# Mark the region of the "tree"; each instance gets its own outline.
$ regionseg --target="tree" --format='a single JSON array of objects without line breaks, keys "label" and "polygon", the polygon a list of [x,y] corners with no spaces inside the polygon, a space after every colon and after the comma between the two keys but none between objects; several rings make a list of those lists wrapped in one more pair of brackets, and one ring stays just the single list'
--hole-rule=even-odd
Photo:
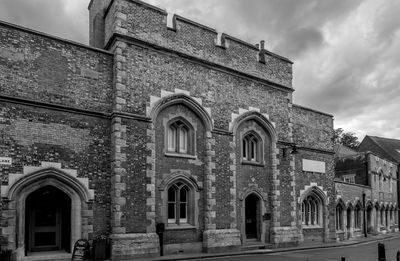
[{"label": "tree", "polygon": [[333,138],[334,144],[340,144],[346,146],[350,148],[355,149],[359,146],[360,143],[357,136],[355,136],[355,133],[351,132],[345,132],[342,128],[338,128],[334,130],[334,136]]}]

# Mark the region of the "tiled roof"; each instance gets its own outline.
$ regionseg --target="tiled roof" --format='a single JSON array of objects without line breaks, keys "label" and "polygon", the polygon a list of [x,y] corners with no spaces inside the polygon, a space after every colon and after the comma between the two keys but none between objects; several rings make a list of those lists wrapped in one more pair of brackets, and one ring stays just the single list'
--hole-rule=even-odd
[{"label": "tiled roof", "polygon": [[337,157],[345,157],[351,155],[356,155],[360,153],[346,146],[339,144],[338,144],[334,146],[334,150]]},{"label": "tiled roof", "polygon": [[400,140],[395,139],[385,138],[374,136],[365,136],[369,138],[376,144],[380,147],[387,153],[398,163],[400,163]]}]

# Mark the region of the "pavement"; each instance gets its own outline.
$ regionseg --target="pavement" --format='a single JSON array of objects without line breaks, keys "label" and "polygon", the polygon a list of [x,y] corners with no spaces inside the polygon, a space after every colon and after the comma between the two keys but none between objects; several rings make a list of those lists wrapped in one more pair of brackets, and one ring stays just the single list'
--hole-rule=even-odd
[{"label": "pavement", "polygon": [[203,259],[219,257],[240,256],[256,255],[277,253],[284,252],[291,252],[303,250],[309,250],[325,248],[331,248],[340,247],[351,246],[359,244],[368,243],[378,242],[390,239],[400,238],[400,233],[389,233],[391,234],[377,235],[373,236],[352,238],[348,240],[344,241],[333,242],[325,243],[316,243],[312,242],[308,243],[303,243],[298,246],[292,247],[279,248],[269,249],[261,249],[242,251],[235,252],[213,253],[212,254],[206,253],[184,253],[173,255],[169,255],[161,257],[141,259],[134,259],[140,261],[147,261],[151,260],[156,261],[186,260],[199,259]]}]

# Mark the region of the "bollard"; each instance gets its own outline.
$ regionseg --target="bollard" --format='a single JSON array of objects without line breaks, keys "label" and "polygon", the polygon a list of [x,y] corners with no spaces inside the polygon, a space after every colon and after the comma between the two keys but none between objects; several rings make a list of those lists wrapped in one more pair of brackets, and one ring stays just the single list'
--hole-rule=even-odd
[{"label": "bollard", "polygon": [[156,226],[156,232],[159,237],[160,249],[160,256],[163,256],[164,254],[164,237],[163,235],[165,231],[165,224],[163,223],[157,223]]},{"label": "bollard", "polygon": [[400,249],[398,252],[397,250],[396,261],[400,261]]},{"label": "bollard", "polygon": [[378,261],[386,261],[385,252],[385,247],[383,243],[378,243]]}]

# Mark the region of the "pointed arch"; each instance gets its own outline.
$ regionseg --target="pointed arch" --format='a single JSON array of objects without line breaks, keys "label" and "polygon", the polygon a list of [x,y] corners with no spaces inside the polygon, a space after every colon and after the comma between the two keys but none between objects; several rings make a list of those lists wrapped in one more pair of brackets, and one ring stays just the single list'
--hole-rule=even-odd
[{"label": "pointed arch", "polygon": [[340,198],[338,199],[337,199],[336,203],[337,207],[339,205],[343,210],[346,209],[346,205],[342,199]]},{"label": "pointed arch", "polygon": [[180,180],[193,188],[197,191],[200,191],[202,188],[202,184],[197,182],[197,181],[193,176],[188,173],[182,171],[178,171],[171,174],[170,174],[161,181],[158,187],[159,190],[162,191],[164,190],[172,184]]},{"label": "pointed arch", "polygon": [[230,127],[230,131],[234,133],[236,133],[238,126],[242,123],[249,120],[253,120],[255,121],[263,127],[265,131],[269,134],[272,141],[273,142],[277,142],[277,134],[273,123],[267,119],[264,115],[256,111],[249,111],[240,115],[236,118],[233,121]]},{"label": "pointed arch", "polygon": [[193,111],[202,121],[207,131],[211,131],[213,129],[213,125],[212,120],[210,115],[201,104],[191,97],[182,93],[177,94],[172,94],[164,97],[154,103],[151,109],[150,113],[150,117],[154,123],[158,115],[162,110],[168,107],[176,104],[180,104],[184,105]]},{"label": "pointed arch", "polygon": [[77,178],[61,170],[54,168],[47,168],[30,173],[23,176],[12,184],[12,185],[5,190],[4,195],[10,200],[15,200],[19,193],[34,184],[42,183],[57,184],[64,187],[65,186],[75,191],[80,197],[84,202],[88,202],[94,199],[94,191],[88,188],[88,184],[84,184]]},{"label": "pointed arch", "polygon": [[354,206],[357,207],[359,207],[361,210],[363,208],[362,204],[360,200],[358,200],[356,201]]},{"label": "pointed arch", "polygon": [[327,197],[326,192],[325,192],[318,186],[312,186],[302,192],[299,198],[299,203],[300,203],[309,195],[314,195],[318,198],[320,199],[324,206],[326,206],[328,202],[327,201]]},{"label": "pointed arch", "polygon": [[356,205],[352,205],[354,204],[350,201],[348,201],[346,205],[345,209],[353,210],[354,209]]},{"label": "pointed arch", "polygon": [[26,221],[26,214],[27,208],[26,203],[29,196],[36,191],[45,187],[50,186],[56,188],[68,196],[71,201],[70,209],[71,213],[70,242],[71,249],[74,243],[80,238],[88,239],[89,233],[93,232],[91,228],[84,228],[83,217],[92,223],[93,212],[89,211],[89,207],[94,198],[94,191],[88,188],[88,178],[77,178],[75,173],[68,171],[64,171],[55,167],[46,167],[29,173],[19,174],[12,174],[19,176],[9,180],[9,185],[2,188],[2,196],[8,199],[6,202],[8,206],[7,212],[13,213],[12,224],[8,228],[10,235],[13,235],[19,240],[13,243],[18,255],[24,255],[25,251]]},{"label": "pointed arch", "polygon": [[158,189],[161,194],[161,220],[169,227],[185,226],[186,225],[198,226],[199,220],[199,209],[198,203],[200,196],[200,191],[202,188],[202,183],[198,182],[195,177],[184,171],[178,171],[168,175],[159,183]]},{"label": "pointed arch", "polygon": [[266,193],[263,192],[260,188],[256,187],[248,187],[250,188],[245,188],[243,192],[239,193],[239,197],[238,195],[239,200],[243,201],[248,196],[251,194],[254,194],[258,196],[262,201],[267,202],[267,197]]},{"label": "pointed arch", "polygon": [[325,209],[327,205],[327,198],[325,193],[320,187],[316,186],[311,186],[302,193],[299,198],[300,207],[301,215],[301,221],[304,226],[313,226],[317,225],[319,226],[323,225],[324,221],[324,215]]}]

